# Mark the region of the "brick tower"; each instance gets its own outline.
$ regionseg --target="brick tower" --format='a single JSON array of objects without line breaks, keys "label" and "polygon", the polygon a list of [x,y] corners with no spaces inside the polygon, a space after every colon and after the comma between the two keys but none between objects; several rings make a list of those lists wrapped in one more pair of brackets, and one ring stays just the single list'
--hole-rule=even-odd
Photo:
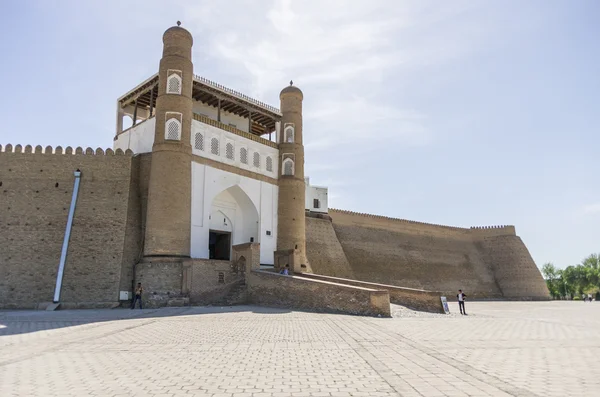
[{"label": "brick tower", "polygon": [[306,255],[305,214],[304,150],[302,136],[302,107],[303,95],[302,91],[290,82],[290,86],[283,89],[280,94],[280,107],[282,114],[282,118],[280,130],[279,155],[280,174],[279,183],[278,214],[278,224],[277,247],[278,251],[294,250],[293,271],[311,272]]},{"label": "brick tower", "polygon": [[178,21],[178,26],[170,27],[163,35],[163,54],[160,61],[158,94],[156,102],[156,120],[155,137],[153,145],[147,207],[144,253],[144,257],[190,257],[191,211],[191,141],[193,65],[191,59],[191,52],[193,41],[191,34],[180,26]]}]

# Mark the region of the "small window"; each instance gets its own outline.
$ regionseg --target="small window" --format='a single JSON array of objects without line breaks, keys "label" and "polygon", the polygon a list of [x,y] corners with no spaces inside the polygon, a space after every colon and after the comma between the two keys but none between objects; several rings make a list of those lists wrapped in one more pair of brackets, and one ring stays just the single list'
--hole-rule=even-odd
[{"label": "small window", "polygon": [[283,163],[283,175],[290,176],[294,175],[294,161],[291,159],[285,159]]},{"label": "small window", "polygon": [[182,86],[181,77],[177,74],[173,73],[168,77],[167,84],[167,94],[181,94],[181,84]]},{"label": "small window", "polygon": [[195,149],[199,150],[204,151],[204,136],[200,133],[196,133],[195,136],[195,140],[194,145]]},{"label": "small window", "polygon": [[286,122],[286,125],[284,129],[284,142],[287,143],[293,143],[294,141],[294,125],[290,123],[291,124],[287,124]]},{"label": "small window", "polygon": [[226,155],[227,159],[233,160],[234,158],[234,148],[232,143],[227,143],[226,146]]},{"label": "small window", "polygon": [[320,201],[317,199],[313,199],[313,208],[317,209],[320,208]]},{"label": "small window", "polygon": [[219,272],[218,275],[218,283],[223,283],[225,282],[224,278],[224,274],[223,272]]},{"label": "small window", "polygon": [[219,142],[218,138],[212,138],[211,143],[211,153],[215,155],[220,155]]},{"label": "small window", "polygon": [[266,169],[268,172],[272,172],[273,170],[273,161],[271,157],[267,157],[266,160]]},{"label": "small window", "polygon": [[166,137],[164,138],[167,140],[180,140],[181,132],[181,124],[178,119],[172,118],[167,120],[166,124],[165,133]]},{"label": "small window", "polygon": [[244,164],[248,164],[247,148],[241,148],[240,151],[240,162]]},{"label": "small window", "polygon": [[254,167],[259,168],[260,168],[260,154],[258,152],[254,152],[253,157],[253,163]]}]

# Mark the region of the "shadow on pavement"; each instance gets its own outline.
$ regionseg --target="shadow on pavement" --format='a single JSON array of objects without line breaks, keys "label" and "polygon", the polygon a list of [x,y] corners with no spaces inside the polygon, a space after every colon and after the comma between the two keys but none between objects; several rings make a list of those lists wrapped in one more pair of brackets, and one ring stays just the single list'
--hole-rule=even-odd
[{"label": "shadow on pavement", "polygon": [[0,311],[0,343],[3,336],[16,335],[29,333],[103,322],[127,320],[159,318],[181,316],[193,316],[211,314],[241,313],[270,314],[274,315],[290,313],[292,310],[246,305],[238,306],[205,306],[140,309],[126,309],[122,308],[112,309],[81,309],[50,311],[34,311],[30,310],[8,311]]}]

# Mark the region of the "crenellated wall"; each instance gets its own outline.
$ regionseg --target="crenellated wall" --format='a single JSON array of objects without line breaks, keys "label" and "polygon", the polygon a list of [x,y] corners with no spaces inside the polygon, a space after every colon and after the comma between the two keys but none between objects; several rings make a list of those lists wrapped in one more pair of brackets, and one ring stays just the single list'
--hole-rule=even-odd
[{"label": "crenellated wall", "polygon": [[61,301],[74,306],[109,305],[119,303],[119,289],[130,286],[131,261],[137,256],[139,247],[136,232],[139,227],[140,215],[137,210],[129,211],[129,207],[137,206],[137,191],[132,173],[136,168],[136,159],[120,150],[115,151],[98,149],[37,147],[7,145],[0,149],[0,307],[32,308],[43,302],[52,302],[61,251],[72,195],[75,169],[81,170],[81,180],[64,275]]},{"label": "crenellated wall", "polygon": [[[432,224],[340,210],[330,209],[333,233],[325,234],[321,219],[307,219],[307,250],[312,263],[317,252],[322,252],[325,243],[329,252],[343,251],[354,279],[413,288],[441,291],[451,297],[461,288],[472,298],[503,298],[544,299],[549,295],[540,273],[520,238],[516,234],[514,226],[496,226],[463,228]],[[334,259],[325,261],[316,273],[333,276],[346,266]]]}]

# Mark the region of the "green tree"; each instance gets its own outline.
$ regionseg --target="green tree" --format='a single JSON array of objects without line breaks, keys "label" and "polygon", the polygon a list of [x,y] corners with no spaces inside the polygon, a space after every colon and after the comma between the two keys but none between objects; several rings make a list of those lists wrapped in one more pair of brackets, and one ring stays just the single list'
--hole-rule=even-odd
[{"label": "green tree", "polygon": [[569,266],[563,270],[562,276],[567,287],[567,289],[571,295],[577,294],[578,296],[582,295],[584,291],[588,286],[589,284],[585,268],[581,265],[576,265],[574,266]]},{"label": "green tree", "polygon": [[552,263],[547,263],[542,266],[542,273],[547,285],[547,287],[551,295],[555,299],[560,298],[562,295],[560,288],[562,283],[560,272]]},{"label": "green tree", "polygon": [[592,254],[582,260],[582,263],[588,284],[596,289],[600,289],[600,254]]}]

